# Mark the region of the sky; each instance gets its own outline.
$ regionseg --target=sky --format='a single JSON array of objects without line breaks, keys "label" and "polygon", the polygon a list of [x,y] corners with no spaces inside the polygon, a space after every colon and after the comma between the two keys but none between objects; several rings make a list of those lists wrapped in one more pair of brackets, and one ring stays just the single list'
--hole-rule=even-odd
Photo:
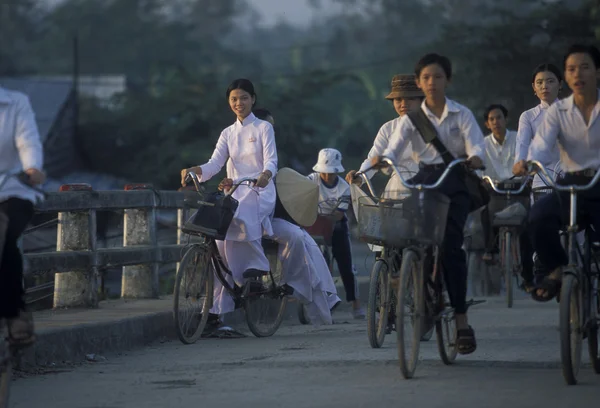
[{"label": "sky", "polygon": [[[308,4],[308,0],[248,0],[253,7],[261,13],[263,19],[262,23],[265,25],[271,25],[282,19],[286,20],[291,23],[301,25],[308,24],[311,20],[313,16],[313,10]],[[335,11],[336,7],[330,3],[330,0],[321,0],[322,8],[319,12],[320,16],[324,13],[330,13]],[[58,3],[63,0],[40,0],[50,5]]]}]

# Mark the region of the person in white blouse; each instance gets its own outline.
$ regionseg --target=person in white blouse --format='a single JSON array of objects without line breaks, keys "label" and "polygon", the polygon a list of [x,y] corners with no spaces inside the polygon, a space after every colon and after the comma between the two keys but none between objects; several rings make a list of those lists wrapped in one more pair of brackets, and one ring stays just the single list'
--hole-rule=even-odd
[{"label": "person in white blouse", "polygon": [[[554,156],[554,146],[558,143],[561,165],[565,175],[559,182],[566,184],[587,184],[600,168],[600,91],[597,77],[600,72],[600,51],[594,46],[574,45],[569,48],[564,59],[565,73],[565,80],[572,92],[571,96],[555,103],[549,108],[542,124],[538,129],[528,152],[527,160],[536,160],[547,164]],[[567,264],[568,258],[560,242],[559,233],[564,219],[568,219],[569,198],[567,193],[546,195],[534,204],[529,215],[529,227],[533,245],[542,263],[550,272],[532,294],[533,299],[540,301],[548,301],[556,296],[560,290],[563,266]],[[585,217],[578,218],[582,227],[586,223],[593,225],[596,231],[600,231],[600,186],[596,185],[593,189],[578,194],[578,209]],[[526,160],[520,160],[515,167],[515,173],[521,175],[527,172]]]},{"label": "person in white blouse", "polygon": [[[484,148],[483,135],[471,111],[462,105],[446,97],[446,88],[452,76],[452,65],[447,57],[436,54],[427,54],[420,59],[415,68],[416,84],[427,96],[420,107],[436,129],[440,140],[454,157],[468,157],[469,167],[479,169],[483,167]],[[456,167],[438,190],[451,199],[442,251],[441,262],[450,302],[456,313],[457,334],[457,346],[459,354],[469,354],[475,352],[477,345],[474,330],[468,323],[466,299],[467,289],[467,271],[466,258],[463,249],[463,230],[469,212],[474,210],[464,177],[464,170]],[[442,156],[432,144],[427,144],[407,114],[400,121],[391,136],[389,145],[382,155],[394,161],[408,148],[412,148],[414,159],[419,162],[419,171],[412,181],[418,183],[431,183],[438,179],[446,168]],[[372,164],[380,163],[381,157],[372,158]]]},{"label": "person in white blouse", "polygon": [[[305,304],[309,319],[312,325],[333,324],[331,312],[340,302],[335,284],[331,275],[329,268],[319,247],[312,237],[301,227],[277,216],[276,211],[271,221],[273,234],[271,238],[280,244],[279,253],[279,258],[282,264],[284,282],[294,289],[293,296]],[[254,110],[255,117],[270,123],[274,128],[275,122],[270,110],[258,108]]]},{"label": "person in white blouse", "polygon": [[[231,83],[227,90],[226,95],[231,109],[236,116],[235,123],[223,130],[217,142],[215,150],[206,164],[181,170],[181,184],[186,185],[186,177],[189,172],[195,172],[204,183],[220,172],[223,166],[227,166],[227,176],[220,184],[220,188],[228,190],[236,180],[249,177],[258,179],[254,186],[241,186],[232,194],[239,204],[224,241],[217,241],[218,248],[236,283],[240,285],[244,283],[243,273],[250,269],[269,271],[270,265],[261,245],[262,235],[272,235],[271,215],[274,209],[276,197],[275,187],[271,180],[277,173],[277,153],[273,128],[269,122],[257,119],[251,110],[257,99],[253,84],[248,79],[237,79]],[[232,312],[235,306],[232,298],[220,284],[215,283],[215,298],[211,314],[211,321],[217,315]]]},{"label": "person in white blouse", "polygon": [[[415,74],[401,74],[393,76],[391,84],[391,92],[385,97],[392,102],[398,117],[387,122],[380,128],[375,138],[373,146],[369,152],[366,159],[362,164],[359,170],[361,172],[371,167],[371,158],[381,156],[389,144],[390,137],[393,132],[400,122],[400,120],[407,112],[419,109],[425,96],[422,91],[417,87]],[[397,199],[407,192],[408,190],[400,181],[396,174],[387,169],[382,170],[391,175],[390,179],[385,188],[382,198]],[[414,175],[418,170],[418,164],[413,160],[411,149],[406,149],[395,161],[400,166],[400,169]],[[356,170],[350,170],[346,176],[347,183],[362,184],[362,178],[355,178]],[[373,170],[366,173],[369,178],[373,177],[377,171]]]},{"label": "person in white blouse", "polygon": [[[558,96],[563,84],[563,78],[559,68],[552,64],[544,63],[536,67],[532,75],[532,86],[535,96],[541,101],[537,106],[522,113],[519,120],[516,144],[516,151],[513,168],[521,161],[527,158],[528,151],[534,136],[537,130],[543,122],[545,114],[550,106],[558,100]],[[544,164],[552,171],[558,169],[559,157],[558,146],[555,146],[549,158],[549,162]],[[533,188],[544,187],[545,184],[540,177],[536,175],[533,181]]]},{"label": "person in white blouse", "polygon": [[[485,148],[485,156],[484,163],[486,168],[481,172],[496,182],[507,180],[513,176],[512,171],[515,156],[517,132],[507,129],[508,109],[500,104],[491,104],[484,110],[484,124],[492,132],[484,138]],[[530,241],[527,232],[523,232],[519,239],[521,254],[522,265],[523,289],[529,293],[533,290],[533,259]],[[487,206],[482,212],[482,223],[486,240],[486,252],[482,259],[490,262],[493,258],[492,254],[497,242],[498,227],[492,228],[491,222],[494,215],[489,213]],[[490,194],[495,194],[490,187]]]},{"label": "person in white blouse", "polygon": [[[22,346],[31,345],[35,339],[32,314],[25,311],[24,292],[22,283],[23,275],[23,259],[17,242],[34,214],[34,204],[43,198],[42,194],[28,186],[44,183],[45,178],[43,167],[43,149],[33,111],[28,98],[25,94],[0,87],[0,265],[0,326],[6,319],[8,328],[10,342]],[[26,174],[27,180],[14,176],[22,172]]]}]

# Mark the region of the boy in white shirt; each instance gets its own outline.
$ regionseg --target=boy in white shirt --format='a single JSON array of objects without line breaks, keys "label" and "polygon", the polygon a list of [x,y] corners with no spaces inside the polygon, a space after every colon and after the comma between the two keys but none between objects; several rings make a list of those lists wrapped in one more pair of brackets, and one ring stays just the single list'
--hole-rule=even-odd
[{"label": "boy in white shirt", "polygon": [[[484,138],[485,150],[484,162],[486,168],[482,173],[495,181],[504,181],[512,178],[512,167],[515,159],[517,132],[507,129],[508,110],[502,104],[492,104],[485,109],[484,114],[485,126],[492,132]],[[533,290],[533,261],[531,245],[528,234],[524,231],[519,238],[522,265],[523,289],[529,293]],[[487,206],[482,213],[482,222],[486,239],[486,252],[483,258],[488,263],[494,258],[492,254],[496,247],[496,238],[499,228],[492,228],[491,221],[494,215],[489,213]],[[496,193],[489,191],[492,195]]]},{"label": "boy in white shirt", "polygon": [[354,273],[349,228],[346,213],[349,207],[350,197],[350,186],[343,178],[337,175],[345,170],[342,165],[342,155],[338,150],[330,148],[320,150],[317,163],[313,168],[314,172],[307,177],[319,185],[319,192],[320,212],[334,215],[335,225],[332,237],[332,254],[337,263],[346,293],[346,300],[352,303],[354,319],[365,319],[365,313],[358,298],[358,287]]}]

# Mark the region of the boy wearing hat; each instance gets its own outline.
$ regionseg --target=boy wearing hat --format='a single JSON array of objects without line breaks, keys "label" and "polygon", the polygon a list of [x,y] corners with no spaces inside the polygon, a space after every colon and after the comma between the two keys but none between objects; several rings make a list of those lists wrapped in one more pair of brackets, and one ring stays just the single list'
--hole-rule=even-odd
[{"label": "boy wearing hat", "polygon": [[358,298],[358,287],[354,273],[349,228],[346,213],[349,207],[350,197],[350,185],[338,174],[344,171],[342,164],[342,155],[338,150],[330,148],[320,150],[317,163],[313,168],[314,172],[307,177],[319,185],[319,199],[321,211],[333,214],[336,221],[332,237],[332,254],[337,263],[346,293],[346,300],[352,303],[353,309],[353,315],[355,319],[365,319],[365,313]]},{"label": "boy wearing hat", "polygon": [[[367,158],[362,164],[359,171],[363,171],[371,167],[371,158],[381,156],[388,146],[391,135],[399,124],[401,118],[409,111],[415,111],[419,109],[425,96],[423,92],[416,85],[416,76],[412,74],[398,74],[393,77],[391,83],[391,91],[385,98],[391,101],[398,116],[394,119],[387,122],[381,127],[374,141],[373,146],[369,152]],[[383,198],[398,199],[398,193],[407,192],[406,188],[400,181],[396,174],[387,169],[382,170],[391,177],[382,196]],[[416,173],[418,170],[418,166],[412,158],[412,151],[407,149],[394,161],[404,169],[411,173]],[[356,171],[351,169],[346,176],[346,181],[350,183],[362,184],[362,179],[354,177]],[[372,178],[377,170],[367,172],[367,177]]]}]

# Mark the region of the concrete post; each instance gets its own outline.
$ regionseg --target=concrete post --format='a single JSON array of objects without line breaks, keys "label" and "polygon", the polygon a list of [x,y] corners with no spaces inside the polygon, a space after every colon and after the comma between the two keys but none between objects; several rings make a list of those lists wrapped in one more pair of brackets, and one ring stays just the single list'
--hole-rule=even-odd
[{"label": "concrete post", "polygon": [[[131,246],[152,246],[157,248],[157,234],[156,230],[157,226],[156,215],[156,198],[154,195],[153,207],[145,209],[130,209],[124,211],[124,234],[123,243],[124,247]],[[121,298],[137,299],[148,298],[158,298],[159,294],[159,281],[158,277],[159,267],[158,263],[127,266],[123,267],[122,277]],[[153,188],[148,185],[125,185],[125,191],[140,190],[149,190]]]},{"label": "concrete post", "polygon": [[[94,258],[93,267],[86,271],[76,271],[55,273],[54,300],[53,304],[54,308],[80,307],[89,307],[94,308],[98,306],[98,276],[96,263]],[[96,251],[96,210],[90,210],[83,212],[62,212],[58,214],[57,247],[57,251]],[[59,187],[59,192],[72,191],[93,191],[89,184],[70,184]]]}]

